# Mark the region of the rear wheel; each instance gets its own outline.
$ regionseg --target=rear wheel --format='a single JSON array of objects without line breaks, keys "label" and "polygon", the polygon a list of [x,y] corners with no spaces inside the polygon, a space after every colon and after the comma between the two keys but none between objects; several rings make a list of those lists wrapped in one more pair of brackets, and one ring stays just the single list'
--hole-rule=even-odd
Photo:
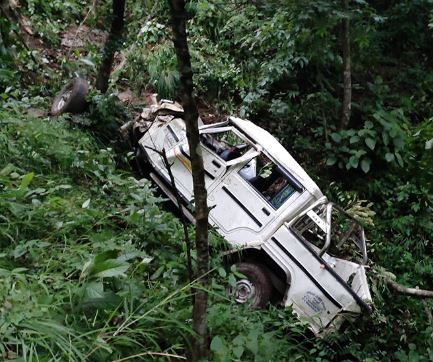
[{"label": "rear wheel", "polygon": [[272,292],[272,285],[268,274],[265,267],[262,264],[249,262],[240,262],[236,264],[236,270],[244,277],[237,277],[236,283],[234,287],[230,286],[228,290],[229,295],[237,302],[242,304],[245,303],[249,303],[252,308],[264,308],[269,303]]}]

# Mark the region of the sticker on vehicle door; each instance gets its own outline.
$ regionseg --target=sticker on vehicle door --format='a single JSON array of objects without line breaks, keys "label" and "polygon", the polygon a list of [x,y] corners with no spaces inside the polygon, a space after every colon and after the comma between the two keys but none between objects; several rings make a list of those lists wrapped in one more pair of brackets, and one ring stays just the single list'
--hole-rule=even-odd
[{"label": "sticker on vehicle door", "polygon": [[302,299],[304,303],[310,307],[314,312],[319,313],[323,312],[327,309],[326,308],[325,304],[322,298],[318,295],[310,291],[304,295]]}]

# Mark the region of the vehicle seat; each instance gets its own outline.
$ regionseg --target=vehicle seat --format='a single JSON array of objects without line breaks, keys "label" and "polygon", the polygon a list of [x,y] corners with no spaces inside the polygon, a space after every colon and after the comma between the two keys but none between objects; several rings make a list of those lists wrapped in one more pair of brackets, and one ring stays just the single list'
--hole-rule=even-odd
[{"label": "vehicle seat", "polygon": [[223,160],[228,161],[235,159],[241,156],[241,151],[235,147],[231,147],[221,152],[220,156]]}]

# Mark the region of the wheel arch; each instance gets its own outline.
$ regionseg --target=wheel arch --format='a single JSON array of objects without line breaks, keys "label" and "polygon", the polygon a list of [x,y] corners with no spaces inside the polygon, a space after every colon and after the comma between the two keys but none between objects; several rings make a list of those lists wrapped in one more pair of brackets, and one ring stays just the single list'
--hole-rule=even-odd
[{"label": "wheel arch", "polygon": [[241,262],[255,262],[264,265],[269,274],[271,282],[275,290],[283,297],[287,289],[291,282],[291,275],[283,270],[274,259],[262,249],[258,247],[247,247],[240,249],[234,249],[224,253],[222,256],[223,262],[227,265],[232,265]]}]

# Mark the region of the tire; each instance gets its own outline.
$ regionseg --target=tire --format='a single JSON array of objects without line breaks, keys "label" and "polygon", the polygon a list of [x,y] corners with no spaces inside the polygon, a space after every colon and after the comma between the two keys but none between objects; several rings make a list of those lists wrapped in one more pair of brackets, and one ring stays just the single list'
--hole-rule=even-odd
[{"label": "tire", "polygon": [[150,172],[152,172],[152,167],[151,165],[140,146],[137,146],[134,150],[134,154],[135,168],[140,176],[149,177]]},{"label": "tire", "polygon": [[87,108],[86,95],[87,95],[89,86],[87,81],[84,79],[76,77],[65,85],[57,95],[54,100],[51,109],[51,114],[55,116],[66,112],[75,113],[81,113]]},{"label": "tire", "polygon": [[235,288],[231,286],[228,289],[229,296],[237,302],[242,304],[245,303],[249,303],[252,309],[260,309],[265,307],[269,303],[272,292],[272,285],[267,272],[264,266],[258,263],[246,262],[238,262],[236,266],[237,271],[245,276],[245,278],[237,277]]}]

